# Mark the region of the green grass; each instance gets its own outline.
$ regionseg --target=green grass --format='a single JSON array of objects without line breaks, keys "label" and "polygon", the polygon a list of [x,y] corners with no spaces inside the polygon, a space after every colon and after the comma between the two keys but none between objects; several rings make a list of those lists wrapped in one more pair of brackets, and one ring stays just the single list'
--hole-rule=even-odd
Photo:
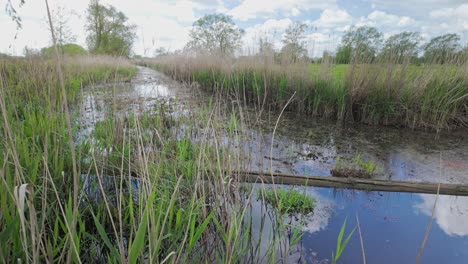
[{"label": "green grass", "polygon": [[[2,134],[0,157],[0,190],[0,245],[0,259],[3,263],[22,258],[25,262],[65,261],[63,252],[81,252],[83,239],[86,235],[85,227],[90,215],[84,212],[77,217],[77,231],[73,239],[74,243],[70,243],[69,233],[73,208],[71,186],[73,185],[71,176],[72,164],[71,152],[68,143],[68,135],[60,88],[55,66],[52,61],[37,59],[6,59],[0,61],[1,96],[0,96],[2,119],[0,130]],[[119,80],[128,80],[137,71],[133,66],[117,72],[115,67],[107,63],[98,63],[86,66],[68,62],[64,67],[65,88],[70,106],[75,107],[79,100],[81,88],[86,85],[101,82]],[[25,198],[28,202],[23,210],[25,215],[20,226],[17,205],[20,201],[13,194],[14,187],[26,183],[33,189]],[[80,160],[85,146],[78,146],[76,151]],[[75,261],[77,256],[72,257]]]},{"label": "green grass", "polygon": [[281,214],[291,214],[300,213],[305,215],[313,212],[315,205],[315,199],[309,195],[304,192],[298,191],[292,188],[285,189],[279,188],[274,189],[263,189],[259,191],[258,195],[258,199],[261,199],[275,208],[278,209]]},{"label": "green grass", "polygon": [[337,157],[334,168],[331,172],[333,176],[340,177],[347,177],[368,178],[373,178],[378,173],[383,173],[383,168],[379,166],[371,161],[366,161],[362,158],[360,153],[357,153],[353,158],[351,162],[346,161],[340,157]]},{"label": "green grass", "polygon": [[[261,254],[253,248],[249,230],[253,225],[245,219],[247,204],[231,195],[236,187],[227,175],[238,169],[235,161],[243,159],[226,145],[218,145],[224,135],[216,135],[221,130],[231,137],[240,132],[241,122],[238,115],[220,116],[210,107],[203,108],[193,116],[172,117],[162,105],[145,113],[120,116],[110,108],[103,120],[96,123],[88,141],[74,138],[76,162],[81,181],[74,187],[72,174],[73,162],[58,75],[53,61],[35,59],[31,60],[0,60],[1,149],[0,153],[0,262],[64,262],[157,263],[165,260],[178,263],[201,262],[241,263],[253,258],[251,254]],[[73,138],[80,132],[79,111],[82,87],[99,83],[128,80],[137,71],[126,63],[124,68],[111,58],[101,59],[77,59],[65,61],[63,68],[65,87],[71,112]],[[278,235],[271,239],[268,250],[274,256],[279,249],[278,240],[284,238],[282,226],[271,226]],[[29,192],[20,197],[14,194],[15,187],[27,184]],[[73,200],[75,187],[79,190],[79,204],[75,207]],[[295,231],[294,244],[300,238],[299,233]],[[193,140],[193,134],[206,135]]]},{"label": "green grass", "polygon": [[336,249],[335,253],[332,253],[332,264],[336,264],[339,259],[340,259],[343,252],[352,236],[353,235],[356,228],[353,229],[347,236],[343,242],[343,237],[345,232],[347,219],[345,219],[345,221],[343,223],[337,238],[337,242]]}]

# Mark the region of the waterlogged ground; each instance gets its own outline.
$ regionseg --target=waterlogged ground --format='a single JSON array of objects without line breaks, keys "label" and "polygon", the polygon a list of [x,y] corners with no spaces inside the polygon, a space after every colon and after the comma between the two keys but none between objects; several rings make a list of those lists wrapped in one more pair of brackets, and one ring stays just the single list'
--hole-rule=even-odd
[{"label": "waterlogged ground", "polygon": [[[242,115],[236,115],[231,123],[231,127],[244,123],[255,124],[248,128],[244,127],[245,136],[236,140],[226,138],[225,143],[247,152],[249,158],[246,169],[257,171],[272,171],[292,174],[329,176],[337,158],[350,161],[359,153],[363,159],[379,166],[381,170],[376,177],[381,179],[468,184],[468,134],[461,132],[436,135],[432,133],[418,132],[398,129],[348,125],[344,127],[329,122],[319,121],[286,113],[281,117],[274,137],[272,133],[279,115],[264,112],[259,116],[257,111],[245,110]],[[286,258],[289,262],[330,263],[331,253],[335,250],[337,237],[344,220],[348,219],[347,231],[356,227],[356,215],[359,215],[367,263],[411,263],[415,260],[430,218],[436,195],[339,190],[324,188],[307,188],[306,192],[316,198],[316,210],[305,218],[306,224],[300,228],[305,232],[299,244],[290,249]],[[177,117],[197,110],[194,101],[200,102],[207,98],[155,71],[140,67],[140,71],[131,83],[86,88],[83,92],[84,100],[81,109],[81,124],[80,139],[87,139],[97,122],[103,120],[110,112],[120,115],[137,114],[146,111],[153,111],[162,105]],[[439,196],[434,213],[434,221],[420,263],[468,263],[468,197]],[[259,201],[254,193],[251,203],[253,222],[253,239],[261,237],[260,248],[268,247],[267,241],[272,230],[265,229],[260,232],[263,221],[272,221],[271,210]],[[341,258],[340,263],[362,263],[361,249],[357,230]],[[251,260],[257,262],[268,262],[266,258]]]}]

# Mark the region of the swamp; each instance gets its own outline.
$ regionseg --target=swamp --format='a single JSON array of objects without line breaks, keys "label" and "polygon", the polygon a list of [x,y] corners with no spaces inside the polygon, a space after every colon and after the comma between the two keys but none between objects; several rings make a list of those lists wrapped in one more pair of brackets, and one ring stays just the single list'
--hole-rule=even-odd
[{"label": "swamp", "polygon": [[[154,54],[138,50],[138,41],[144,42],[143,28],[134,23],[146,6],[131,7],[112,1],[93,0],[67,7],[63,1],[44,1],[40,6],[32,1],[7,0],[1,28],[14,27],[19,36],[31,20],[28,12],[41,10],[49,45],[41,50],[25,47],[22,56],[10,51],[0,56],[0,263],[317,263],[468,263],[468,51],[466,30],[461,33],[456,29],[468,25],[468,17],[461,15],[468,5],[440,5],[431,16],[453,24],[453,33],[425,32],[431,23],[420,19],[414,32],[402,27],[396,31],[387,24],[361,24],[350,18],[333,43],[322,46],[306,41],[339,20],[346,10],[320,7],[314,21],[294,22],[288,16],[280,35],[261,32],[249,43],[254,25],[247,9],[235,9],[250,1],[224,1],[215,13],[198,1],[145,1],[148,7],[161,8],[172,15],[195,4],[194,10],[206,10],[190,19],[185,33],[168,31],[169,35],[187,34],[179,50],[152,47]],[[73,21],[83,21],[87,48],[79,46],[81,33],[73,33]],[[301,14],[307,10],[299,0],[276,8],[297,10]],[[154,11],[142,16],[148,19],[168,15]],[[369,21],[376,15],[397,16],[374,10],[367,16]],[[440,14],[453,10],[454,20]],[[325,16],[333,16],[332,22],[323,22]],[[162,23],[154,30],[164,32]],[[405,5],[398,8],[413,12]]]}]

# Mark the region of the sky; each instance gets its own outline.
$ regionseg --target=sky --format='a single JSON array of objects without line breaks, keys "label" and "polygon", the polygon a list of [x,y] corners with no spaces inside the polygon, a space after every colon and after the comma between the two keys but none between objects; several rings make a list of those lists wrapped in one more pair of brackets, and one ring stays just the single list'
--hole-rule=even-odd
[{"label": "sky", "polygon": [[[232,16],[235,23],[244,30],[242,54],[256,53],[259,38],[266,38],[273,42],[276,49],[281,49],[281,39],[285,30],[291,23],[302,22],[308,24],[305,41],[309,56],[321,56],[324,50],[334,50],[340,42],[343,32],[353,26],[367,25],[376,27],[385,37],[404,31],[416,31],[421,33],[425,41],[435,36],[450,33],[459,33],[463,44],[468,42],[468,0],[327,0],[192,0],[101,0],[103,4],[112,5],[127,15],[130,23],[137,25],[137,36],[133,50],[136,55],[152,56],[157,48],[163,47],[172,51],[182,48],[189,39],[189,32],[194,21],[206,14],[221,13]],[[22,30],[17,28],[5,11],[6,0],[2,0],[0,12],[0,52],[15,55],[22,55],[25,46],[36,49],[50,45],[50,34],[47,29],[45,2],[40,0],[27,0],[23,6],[18,7],[20,0],[11,0],[23,22]],[[89,0],[48,0],[51,8],[63,7],[67,10],[68,24],[76,39],[76,43],[86,47],[86,10]]]}]

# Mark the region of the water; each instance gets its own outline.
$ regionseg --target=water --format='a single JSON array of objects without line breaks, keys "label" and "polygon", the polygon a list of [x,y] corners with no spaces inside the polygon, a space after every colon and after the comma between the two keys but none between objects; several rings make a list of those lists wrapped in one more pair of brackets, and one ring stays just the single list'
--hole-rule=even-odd
[{"label": "water", "polygon": [[265,118],[262,132],[255,130],[250,132],[250,150],[261,154],[255,156],[255,162],[251,164],[253,170],[269,170],[271,161],[275,172],[303,175],[330,176],[330,171],[335,165],[336,158],[339,157],[345,160],[352,160],[359,152],[365,161],[370,161],[379,166],[383,172],[377,175],[377,179],[410,181],[417,182],[451,183],[468,184],[468,134],[464,131],[455,132],[437,135],[433,133],[418,132],[387,127],[383,128],[354,125],[347,125],[346,127],[325,121],[317,121],[312,118],[298,117],[292,114],[284,114],[280,120],[274,140],[272,151],[271,149],[272,133],[277,117]]},{"label": "water", "polygon": [[[332,251],[335,251],[337,237],[343,222],[347,219],[345,236],[357,225],[356,214],[359,217],[367,263],[414,263],[425,234],[430,218],[436,195],[380,192],[368,192],[349,190],[337,190],[329,188],[307,188],[307,193],[315,197],[317,206],[314,213],[306,217],[307,223],[303,228],[304,236],[288,258],[294,262],[303,260],[309,263],[330,263]],[[467,263],[468,257],[468,197],[439,196],[434,215],[434,219],[425,248],[422,255],[421,263]],[[357,228],[354,234],[340,259],[339,263],[362,263],[361,245]],[[262,205],[259,201],[253,201],[253,211],[259,212]],[[264,230],[262,235],[268,234],[272,230]],[[269,214],[265,213],[264,217],[269,218]],[[261,218],[257,215],[257,222]]]},{"label": "water", "polygon": [[[309,117],[300,117],[287,112],[281,117],[272,143],[277,114],[265,113],[260,118],[259,124],[245,129],[246,137],[233,144],[238,148],[250,153],[246,169],[262,171],[272,170],[277,172],[304,175],[329,176],[337,157],[350,161],[358,152],[365,159],[381,167],[383,172],[375,176],[380,179],[468,184],[468,136],[465,131],[438,134],[389,128],[348,125],[344,127],[333,122],[319,121]],[[302,227],[304,235],[299,244],[287,258],[288,262],[330,263],[331,253],[335,250],[338,233],[345,219],[348,221],[347,230],[352,230],[356,225],[356,215],[359,216],[366,255],[367,263],[411,263],[415,260],[432,213],[436,195],[338,190],[327,188],[307,188],[307,192],[317,200],[315,212],[306,217],[307,224]],[[191,106],[196,96],[190,90],[160,73],[146,68],[141,68],[133,82],[110,86],[91,87],[84,90],[84,100],[81,110],[81,124],[80,139],[87,139],[97,122],[102,120],[110,113],[120,115],[137,114],[155,109],[158,104],[166,104],[174,115],[183,115],[196,109]],[[434,215],[434,221],[420,263],[468,263],[468,197],[439,196]],[[360,241],[356,230],[341,258],[340,263],[362,263]],[[261,219],[268,218],[268,212],[260,210],[265,206],[259,201],[252,201],[253,227],[259,227]],[[256,120],[256,113],[247,109],[243,118],[247,120]],[[262,233],[256,236],[269,236]],[[226,144],[233,143],[226,139]]]}]

